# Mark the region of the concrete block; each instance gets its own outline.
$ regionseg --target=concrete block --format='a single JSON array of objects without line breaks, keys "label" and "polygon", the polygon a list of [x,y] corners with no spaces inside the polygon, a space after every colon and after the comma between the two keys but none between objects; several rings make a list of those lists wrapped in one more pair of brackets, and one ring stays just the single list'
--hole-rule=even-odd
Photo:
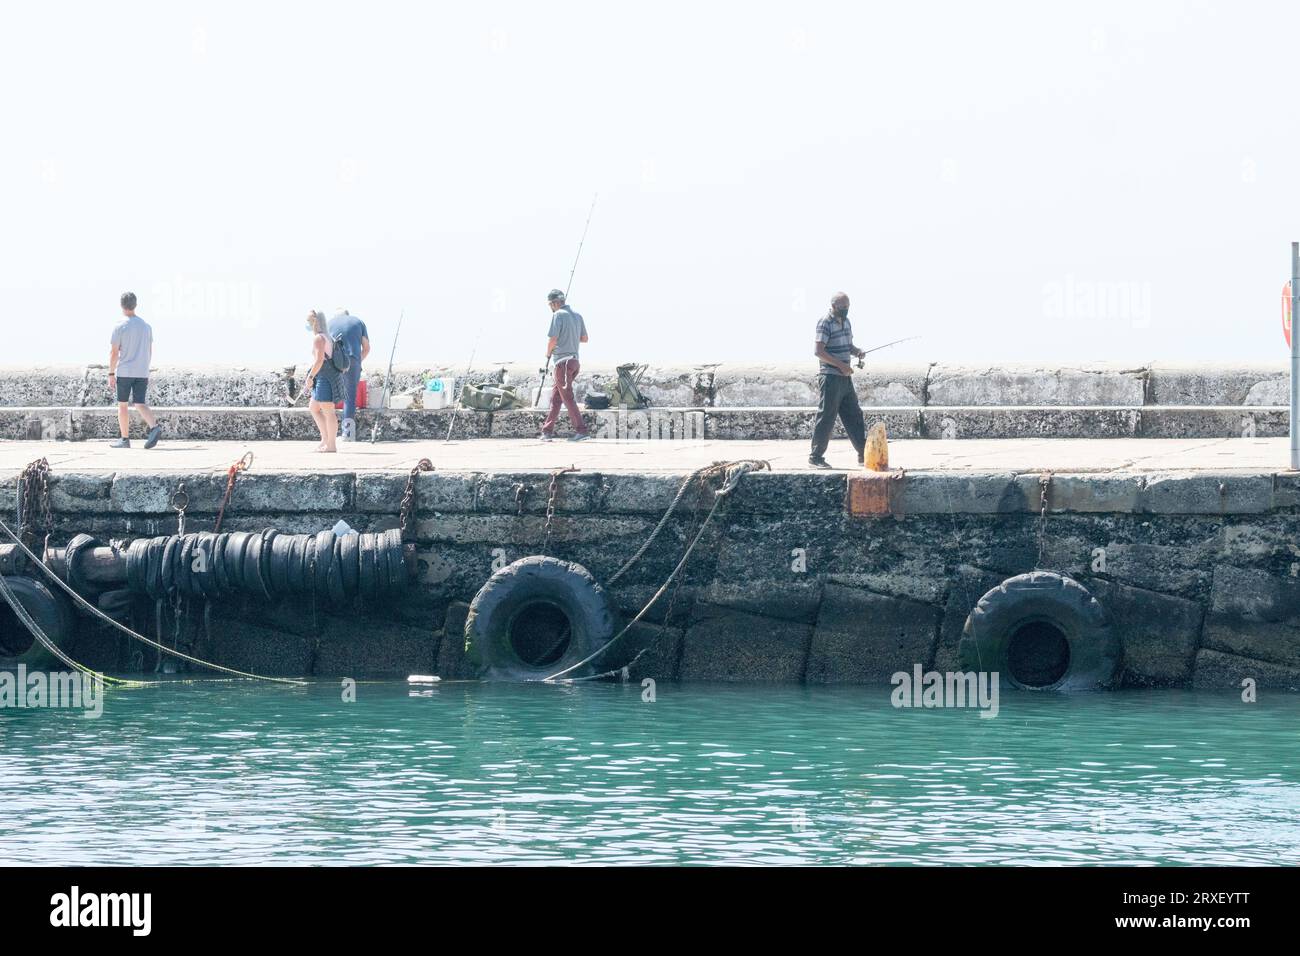
[{"label": "concrete block", "polygon": [[939,639],[935,649],[933,668],[943,673],[961,669],[959,644],[967,618],[983,596],[1011,576],[966,565],[959,565],[954,572],[941,619]]},{"label": "concrete block", "polygon": [[0,440],[13,441],[50,441],[75,439],[71,409],[54,407],[34,408],[0,407]]},{"label": "concrete block", "polygon": [[[88,382],[87,371],[84,366],[33,366],[0,368],[0,406],[55,407],[73,407],[82,405],[91,386]],[[102,392],[106,401],[108,396],[105,368],[102,375],[96,376],[93,385],[94,390]]]},{"label": "concrete block", "polygon": [[50,500],[52,513],[61,514],[88,514],[101,513],[109,509],[113,474],[82,474],[58,472],[50,475]]},{"label": "concrete block", "polygon": [[1270,662],[1288,667],[1300,667],[1300,622],[1293,620],[1288,622],[1248,621],[1238,617],[1212,613],[1206,617],[1202,645],[1209,649]]},{"label": "concrete block", "polygon": [[913,601],[827,584],[814,630],[805,679],[809,683],[888,683],[892,674],[898,671],[910,671],[916,663],[927,669],[934,657],[940,613],[938,608]]},{"label": "concrete block", "polygon": [[[318,676],[357,679],[404,678],[412,674],[428,674],[436,670],[437,635],[432,627],[421,628],[389,620],[372,612],[364,617],[355,616],[323,618],[316,652],[313,672]],[[365,688],[358,688],[358,702],[365,695]]]},{"label": "concrete block", "polygon": [[[415,501],[417,514],[454,513],[468,513],[474,510],[475,490],[480,477],[477,473],[443,471],[421,472],[416,478]],[[377,472],[363,472],[356,475],[354,506],[359,513],[398,515],[409,473]]]},{"label": "concrete block", "polygon": [[1145,368],[1127,368],[1118,366],[1050,367],[1021,365],[962,366],[938,363],[931,371],[927,388],[930,405],[1046,405],[1069,406],[1139,406],[1143,404],[1149,370]]},{"label": "concrete block", "polygon": [[540,409],[518,409],[492,413],[488,423],[490,438],[526,439],[535,438],[539,433],[547,412]]},{"label": "concrete block", "polygon": [[1048,489],[1048,502],[1049,512],[1108,513],[1125,513],[1139,510],[1144,481],[1140,475],[1084,475],[1052,474]]},{"label": "concrete block", "polygon": [[314,641],[304,636],[253,624],[214,604],[213,640],[210,646],[204,641],[199,656],[225,666],[251,673],[269,676],[303,677],[311,674]]},{"label": "concrete block", "polygon": [[1187,515],[1196,514],[1222,515],[1231,514],[1257,514],[1271,510],[1273,499],[1273,475],[1258,475],[1187,473],[1172,472],[1147,474],[1141,500],[1141,509],[1146,513]]},{"label": "concrete block", "polygon": [[812,627],[719,607],[700,602],[694,607],[684,640],[680,671],[682,680],[778,682],[799,682],[802,678]]},{"label": "concrete block", "polygon": [[1168,438],[1177,439],[1233,437],[1252,439],[1287,436],[1289,432],[1289,408],[1262,408],[1179,406],[1142,408],[1135,435],[1142,438]]},{"label": "concrete block", "polygon": [[[1187,364],[1181,363],[1156,363],[1151,370],[1151,390],[1148,403],[1164,406],[1181,405],[1197,406],[1262,404],[1283,405],[1288,403],[1287,392],[1289,373],[1284,362],[1269,364],[1249,364],[1225,365],[1218,363]],[[1279,384],[1282,390],[1280,400],[1276,390]]]},{"label": "concrete block", "polygon": [[598,663],[602,670],[618,666],[628,666],[629,680],[636,682],[649,678],[658,681],[673,681],[677,679],[683,639],[683,631],[677,628],[668,628],[642,621],[632,625],[629,631],[614,648],[614,652]]},{"label": "concrete block", "polygon": [[[546,514],[552,474],[548,472],[519,472],[521,473],[483,474],[477,477],[474,508],[479,513],[518,515],[521,507],[524,514]],[[560,475],[556,481],[555,514],[585,514],[598,510],[603,487],[602,476],[596,473],[577,472]]]},{"label": "concrete block", "polygon": [[[731,514],[765,514],[786,515],[796,512],[814,512],[824,514],[835,514],[843,511],[845,496],[845,478],[843,474],[825,473],[778,473],[759,471],[744,475],[725,506]],[[706,497],[706,508],[712,500]]]},{"label": "concrete block", "polygon": [[[800,578],[787,575],[787,580],[773,580],[767,577],[771,572],[758,565],[749,569],[747,574],[743,563],[739,566],[727,553],[730,549],[724,548],[724,556],[720,559],[715,578],[698,596],[709,604],[745,611],[762,616],[808,624],[815,620],[821,599],[822,583],[819,578],[809,575]],[[761,580],[761,587],[754,586]]]},{"label": "concrete block", "polygon": [[273,408],[289,403],[289,376],[286,369],[211,366],[177,367],[163,366],[151,369],[148,398],[150,405],[162,408],[207,406],[218,407],[254,407]]},{"label": "concrete block", "polygon": [[924,437],[943,439],[994,439],[1040,437],[1051,438],[1126,438],[1135,436],[1140,409],[1134,408],[1023,406],[976,407],[935,406],[924,408],[921,417],[921,429]]},{"label": "concrete block", "polygon": [[442,636],[438,646],[436,672],[443,680],[457,680],[468,679],[474,676],[465,655],[465,624],[469,611],[469,603],[456,601],[449,605],[445,617]]},{"label": "concrete block", "polygon": [[1256,690],[1300,691],[1300,669],[1235,655],[1222,653],[1211,649],[1202,649],[1196,656],[1193,678],[1193,688],[1200,690],[1223,690],[1240,694],[1244,692],[1243,682],[1251,681]]},{"label": "concrete block", "polygon": [[[660,516],[667,510],[689,474],[605,474],[600,477],[604,488],[601,495],[602,511],[613,514],[646,514]],[[684,513],[686,508],[693,507],[696,495],[689,487],[678,507]]]},{"label": "concrete block", "polygon": [[908,474],[903,481],[901,514],[906,515],[956,514],[1006,514],[1038,511],[1036,476],[1019,476],[1007,473],[961,473],[925,472]]},{"label": "concrete block", "polygon": [[1300,580],[1275,576],[1262,570],[1217,563],[1214,568],[1211,596],[1211,611],[1216,615],[1238,617],[1247,621],[1276,622],[1294,619],[1300,620]]},{"label": "concrete block", "polygon": [[1105,608],[1123,645],[1124,685],[1129,686],[1185,686],[1190,682],[1195,654],[1200,643],[1204,609],[1199,602],[1097,579],[1089,579],[1082,582]]},{"label": "concrete block", "polygon": [[[294,474],[251,471],[240,475],[236,481],[229,506],[232,511],[270,513],[317,512],[342,512],[351,509],[354,477],[351,473]],[[214,510],[224,492],[227,477],[223,474],[216,477],[219,488]]]}]

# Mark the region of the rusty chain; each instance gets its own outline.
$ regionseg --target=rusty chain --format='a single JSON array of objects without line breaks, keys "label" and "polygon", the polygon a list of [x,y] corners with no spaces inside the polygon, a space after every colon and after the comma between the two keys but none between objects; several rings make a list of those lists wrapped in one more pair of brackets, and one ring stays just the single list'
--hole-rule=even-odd
[{"label": "rusty chain", "polygon": [[434,467],[430,459],[422,457],[410,471],[400,505],[399,514],[399,526],[403,542],[408,542],[410,533],[409,527],[411,518],[415,510],[416,498],[416,483],[418,475],[422,472],[434,472]]},{"label": "rusty chain", "polygon": [[559,478],[564,474],[581,471],[576,466],[572,466],[556,469],[552,473],[548,489],[548,495],[544,525],[544,536],[541,553],[544,557],[548,553],[552,528],[552,523],[555,511],[558,493]]},{"label": "rusty chain", "polygon": [[18,484],[18,515],[19,535],[29,548],[35,543],[37,529],[43,529],[47,536],[53,529],[53,522],[49,484],[50,471],[47,459],[43,457],[28,464],[21,473]]},{"label": "rusty chain", "polygon": [[1039,477],[1040,491],[1039,537],[1039,551],[1036,569],[1042,568],[1045,556],[1046,542],[1046,528],[1049,491],[1052,479],[1052,472],[1047,472]]}]

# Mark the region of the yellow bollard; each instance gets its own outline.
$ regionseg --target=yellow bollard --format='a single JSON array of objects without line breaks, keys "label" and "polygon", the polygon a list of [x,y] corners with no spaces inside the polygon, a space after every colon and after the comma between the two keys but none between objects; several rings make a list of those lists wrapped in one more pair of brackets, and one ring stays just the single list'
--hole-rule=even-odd
[{"label": "yellow bollard", "polygon": [[864,465],[866,470],[881,472],[889,470],[888,445],[885,424],[881,421],[872,426],[868,432],[864,456]]}]

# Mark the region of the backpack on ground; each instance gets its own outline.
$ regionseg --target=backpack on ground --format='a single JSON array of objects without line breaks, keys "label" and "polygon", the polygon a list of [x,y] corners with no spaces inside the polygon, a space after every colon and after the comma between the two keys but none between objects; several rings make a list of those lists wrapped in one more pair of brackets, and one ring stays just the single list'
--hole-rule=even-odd
[{"label": "backpack on ground", "polygon": [[649,407],[651,401],[640,391],[639,384],[648,368],[647,364],[627,363],[617,367],[617,381],[610,390],[610,402],[612,406],[633,409],[643,409]]},{"label": "backpack on ground", "polygon": [[519,394],[516,386],[499,386],[484,384],[466,384],[462,388],[460,403],[462,407],[482,411],[497,411],[528,407],[525,398]]}]

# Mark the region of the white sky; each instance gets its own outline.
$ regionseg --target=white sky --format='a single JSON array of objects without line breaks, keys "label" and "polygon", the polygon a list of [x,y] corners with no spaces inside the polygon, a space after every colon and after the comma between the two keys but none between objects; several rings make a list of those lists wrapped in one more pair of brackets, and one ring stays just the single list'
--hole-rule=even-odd
[{"label": "white sky", "polygon": [[279,367],[306,357],[305,311],[344,305],[368,321],[381,366],[404,307],[399,363],[464,362],[478,339],[478,363],[541,358],[548,316],[544,292],[565,284],[593,193],[600,195],[572,294],[592,333],[584,362],[811,360],[813,323],[836,288],[849,292],[860,346],[917,333],[926,338],[883,353],[891,360],[1286,360],[1278,306],[1292,239],[1300,238],[1300,121],[1295,68],[1300,9],[1290,3],[729,3],[553,3],[110,3],[5,5],[1,63],[0,286],[10,331],[4,364],[103,361],[120,291],[134,289],[155,332],[155,363],[228,362]]}]

